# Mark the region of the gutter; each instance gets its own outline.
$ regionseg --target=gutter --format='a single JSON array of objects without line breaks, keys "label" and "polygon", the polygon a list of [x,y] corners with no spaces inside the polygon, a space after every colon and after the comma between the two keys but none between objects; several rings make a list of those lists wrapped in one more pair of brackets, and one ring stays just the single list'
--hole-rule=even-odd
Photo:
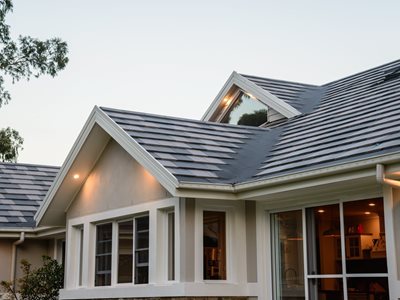
[{"label": "gutter", "polygon": [[10,276],[13,287],[15,290],[15,286],[16,272],[15,273],[17,262],[17,246],[21,244],[25,241],[25,233],[23,230],[20,234],[20,236],[19,240],[15,241],[12,246],[12,253],[11,268],[11,272]]},{"label": "gutter", "polygon": [[378,183],[385,184],[395,188],[400,188],[400,181],[387,178],[386,179],[385,172],[385,166],[382,164],[377,164],[376,167],[376,179]]}]

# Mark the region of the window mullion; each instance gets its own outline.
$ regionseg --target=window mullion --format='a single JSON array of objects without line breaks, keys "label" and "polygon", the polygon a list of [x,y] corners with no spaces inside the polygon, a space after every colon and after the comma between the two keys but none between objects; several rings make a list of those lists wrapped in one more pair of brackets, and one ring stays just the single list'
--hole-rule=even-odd
[{"label": "window mullion", "polygon": [[112,252],[111,271],[111,285],[113,286],[117,284],[118,272],[118,224],[114,221],[112,224]]},{"label": "window mullion", "polygon": [[308,276],[308,257],[307,252],[308,254],[307,247],[307,238],[306,215],[306,211],[304,207],[302,210],[302,220],[303,240],[303,254],[304,268],[303,266],[304,274],[304,279],[305,295],[305,299],[309,299]]}]

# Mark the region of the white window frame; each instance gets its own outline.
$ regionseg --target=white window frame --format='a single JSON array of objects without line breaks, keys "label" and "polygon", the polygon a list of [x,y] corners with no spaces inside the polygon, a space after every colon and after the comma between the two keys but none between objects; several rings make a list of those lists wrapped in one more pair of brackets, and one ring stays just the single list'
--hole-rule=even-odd
[{"label": "white window frame", "polygon": [[[347,278],[361,278],[382,277],[388,279],[389,293],[389,297],[392,293],[392,287],[390,283],[389,267],[390,259],[388,254],[389,252],[388,247],[386,247],[387,273],[355,273],[347,274],[346,265],[346,257],[344,215],[343,204],[347,202],[360,201],[376,198],[382,198],[383,209],[385,222],[385,232],[387,232],[387,221],[386,219],[388,214],[385,202],[385,197],[381,196],[368,196],[363,198],[357,197],[349,199],[339,199],[328,201],[311,203],[299,206],[286,207],[282,209],[276,209],[265,211],[268,222],[268,232],[267,237],[269,237],[269,253],[272,253],[272,239],[274,236],[271,232],[271,223],[273,218],[271,216],[276,213],[298,210],[302,210],[302,218],[303,250],[304,277],[305,299],[309,299],[309,288],[308,284],[309,279],[320,279],[329,278],[342,280],[343,286],[344,300],[348,300],[347,289]],[[341,246],[342,264],[342,270],[341,274],[336,274],[312,275],[308,274],[308,259],[307,261],[308,254],[307,243],[306,212],[307,209],[326,205],[339,205],[340,221]],[[275,278],[276,261],[271,261],[271,280]],[[275,294],[274,290],[277,289],[271,281],[271,286],[272,288],[270,293],[271,299],[274,299]],[[271,260],[273,259],[271,254]]]},{"label": "white window frame", "polygon": [[[83,226],[85,236],[83,246],[83,270],[82,287],[89,289],[102,289],[110,287],[117,287],[126,288],[126,286],[147,286],[152,283],[157,283],[158,281],[156,277],[160,260],[157,260],[156,251],[158,246],[157,235],[157,210],[172,209],[178,213],[179,202],[179,198],[173,197],[136,205],[74,218],[67,221],[68,235],[67,233],[66,256],[67,260],[66,267],[68,278],[66,278],[66,290],[72,290],[80,288],[77,284],[77,278],[75,269],[73,262],[76,258],[76,250],[74,250],[78,244],[74,239],[73,230],[75,226]],[[117,274],[118,250],[118,223],[125,220],[129,220],[146,215],[149,215],[149,280],[148,284],[134,284],[134,268],[133,273],[132,283],[117,283],[118,273]],[[96,237],[96,225],[106,224],[104,223],[113,223],[112,258],[111,286],[95,286],[95,259]],[[175,213],[175,280],[179,281],[179,245],[179,214]]]},{"label": "white window frame", "polygon": [[[244,203],[209,200],[205,200],[196,200],[195,219],[195,282],[212,283],[234,283],[247,282],[247,276],[246,259],[240,260],[233,258],[239,256],[246,257],[246,251],[245,218],[239,215],[244,213]],[[208,280],[204,279],[203,268],[203,211],[207,211],[226,212],[226,218],[225,223],[226,229],[226,280]]]}]

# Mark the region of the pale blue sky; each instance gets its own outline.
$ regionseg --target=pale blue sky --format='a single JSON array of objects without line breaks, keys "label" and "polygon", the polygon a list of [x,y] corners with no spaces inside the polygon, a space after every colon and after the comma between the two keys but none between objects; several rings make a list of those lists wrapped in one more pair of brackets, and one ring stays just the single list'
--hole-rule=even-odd
[{"label": "pale blue sky", "polygon": [[68,41],[70,62],[66,70],[53,80],[47,77],[20,82],[10,87],[13,99],[10,104],[0,109],[0,127],[11,126],[19,130],[25,139],[24,151],[20,155],[20,162],[61,165],[94,105],[99,105],[153,113],[199,119],[233,70],[244,73],[315,84],[321,84],[400,58],[400,1],[337,0],[333,1],[153,1],[136,1],[16,0],[13,14],[8,19],[14,34],[30,35],[42,38],[58,36]]}]

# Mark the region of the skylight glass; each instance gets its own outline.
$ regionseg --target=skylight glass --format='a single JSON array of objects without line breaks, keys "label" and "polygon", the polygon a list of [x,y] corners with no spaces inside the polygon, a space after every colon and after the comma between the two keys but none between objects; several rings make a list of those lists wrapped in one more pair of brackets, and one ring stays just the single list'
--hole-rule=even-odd
[{"label": "skylight glass", "polygon": [[227,123],[229,124],[240,125],[259,126],[268,121],[267,115],[268,107],[262,103],[258,100],[242,92],[235,101],[228,108],[221,121],[221,123]]}]

